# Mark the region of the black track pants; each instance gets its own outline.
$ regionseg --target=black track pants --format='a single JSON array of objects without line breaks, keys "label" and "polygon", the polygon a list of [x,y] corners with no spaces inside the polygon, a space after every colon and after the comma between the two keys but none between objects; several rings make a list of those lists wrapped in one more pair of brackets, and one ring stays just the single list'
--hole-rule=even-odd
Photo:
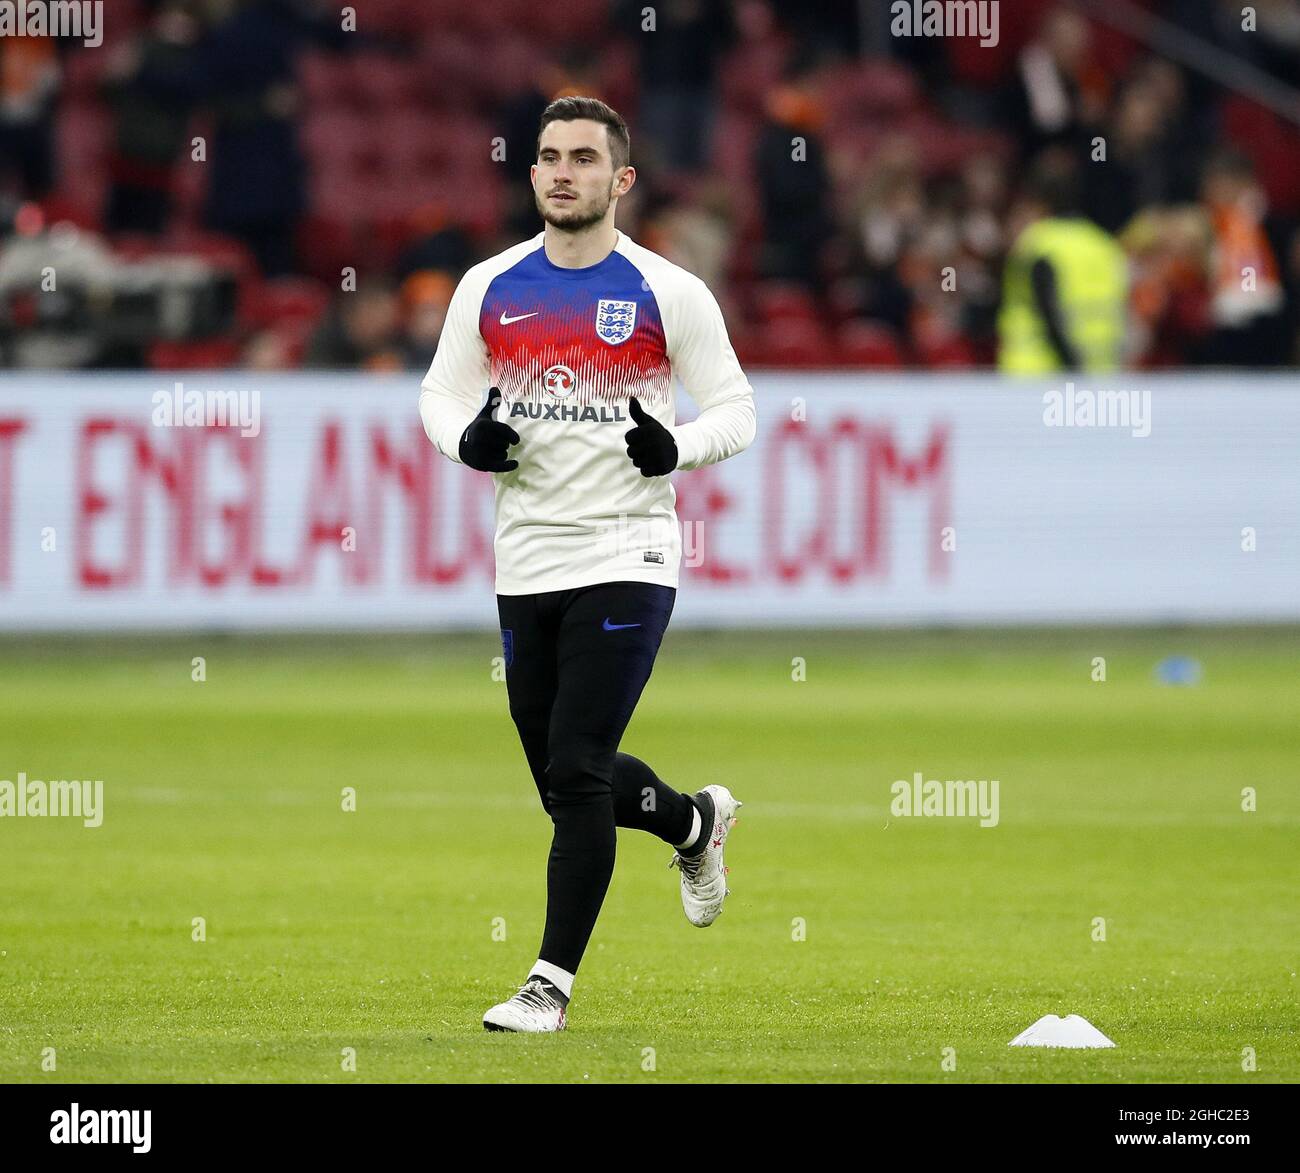
[{"label": "black track pants", "polygon": [[617,826],[643,829],[674,845],[684,842],[692,826],[693,800],[665,785],[643,761],[618,751],[618,745],[649,676],[672,611],[677,590],[660,584],[612,582],[566,590],[525,595],[497,595],[511,714],[545,810],[553,818],[554,834],[549,860],[547,917],[540,958],[575,974],[594,926],[613,871]]}]

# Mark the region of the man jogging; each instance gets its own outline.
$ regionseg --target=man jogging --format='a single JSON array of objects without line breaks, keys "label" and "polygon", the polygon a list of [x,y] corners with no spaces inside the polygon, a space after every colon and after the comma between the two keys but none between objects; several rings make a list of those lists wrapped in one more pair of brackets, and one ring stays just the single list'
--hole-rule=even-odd
[{"label": "man jogging", "polygon": [[[748,448],[757,429],[752,390],[735,357],[717,301],[698,278],[627,238],[613,226],[617,202],[635,183],[625,122],[615,111],[591,97],[557,99],[544,111],[531,181],[545,231],[471,268],[459,283],[419,402],[425,431],[442,455],[494,476],[496,590],[511,716],[554,833],[547,871],[547,916],[539,957],[519,991],[484,1015],[486,1029],[530,1032],[564,1030],[574,979],[612,876],[617,826],[644,829],[675,847],[683,905],[690,923],[703,927],[717,919],[727,892],[722,852],[740,803],[720,784],[687,796],[666,785],[647,764],[617,748],[650,673],[674,605],[682,548],[670,473],[721,461]],[[674,376],[700,407],[696,421],[676,424]]]}]

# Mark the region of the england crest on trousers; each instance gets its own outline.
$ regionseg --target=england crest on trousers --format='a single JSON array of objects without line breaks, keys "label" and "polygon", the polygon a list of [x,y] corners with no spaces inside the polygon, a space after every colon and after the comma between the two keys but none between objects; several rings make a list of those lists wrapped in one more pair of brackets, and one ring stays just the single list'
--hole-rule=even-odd
[{"label": "england crest on trousers", "polygon": [[596,314],[596,332],[599,338],[613,346],[622,343],[631,337],[634,330],[637,304],[635,301],[599,299]]}]

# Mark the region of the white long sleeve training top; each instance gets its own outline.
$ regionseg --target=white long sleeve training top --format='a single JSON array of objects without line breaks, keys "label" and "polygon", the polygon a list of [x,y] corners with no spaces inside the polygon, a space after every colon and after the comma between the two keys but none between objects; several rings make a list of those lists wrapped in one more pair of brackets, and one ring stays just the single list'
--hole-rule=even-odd
[{"label": "white long sleeve training top", "polygon": [[[596,266],[574,269],[557,266],[546,257],[542,233],[470,268],[453,295],[437,351],[420,393],[420,412],[427,435],[441,453],[459,463],[459,440],[495,385],[503,396],[493,418],[509,423],[521,437],[508,453],[520,466],[495,478],[496,592],[513,596],[629,579],[678,586],[681,545],[675,491],[668,476],[644,478],[626,451],[630,396],[672,432],[684,471],[724,460],[748,448],[757,432],[753,393],[733,351],[717,301],[699,278],[618,233],[614,250]],[[674,376],[699,407],[698,419],[677,424]]]}]

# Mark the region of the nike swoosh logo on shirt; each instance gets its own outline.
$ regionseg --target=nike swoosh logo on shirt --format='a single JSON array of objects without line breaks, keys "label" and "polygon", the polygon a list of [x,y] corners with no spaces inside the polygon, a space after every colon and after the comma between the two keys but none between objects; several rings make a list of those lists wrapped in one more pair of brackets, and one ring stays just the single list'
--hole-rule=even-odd
[{"label": "nike swoosh logo on shirt", "polygon": [[499,321],[501,325],[507,325],[523,319],[538,315],[541,311],[535,311],[531,313],[514,316],[509,316],[503,311],[500,317]]},{"label": "nike swoosh logo on shirt", "polygon": [[640,627],[641,623],[623,624],[612,624],[608,616],[603,623],[603,630],[610,631]]}]

